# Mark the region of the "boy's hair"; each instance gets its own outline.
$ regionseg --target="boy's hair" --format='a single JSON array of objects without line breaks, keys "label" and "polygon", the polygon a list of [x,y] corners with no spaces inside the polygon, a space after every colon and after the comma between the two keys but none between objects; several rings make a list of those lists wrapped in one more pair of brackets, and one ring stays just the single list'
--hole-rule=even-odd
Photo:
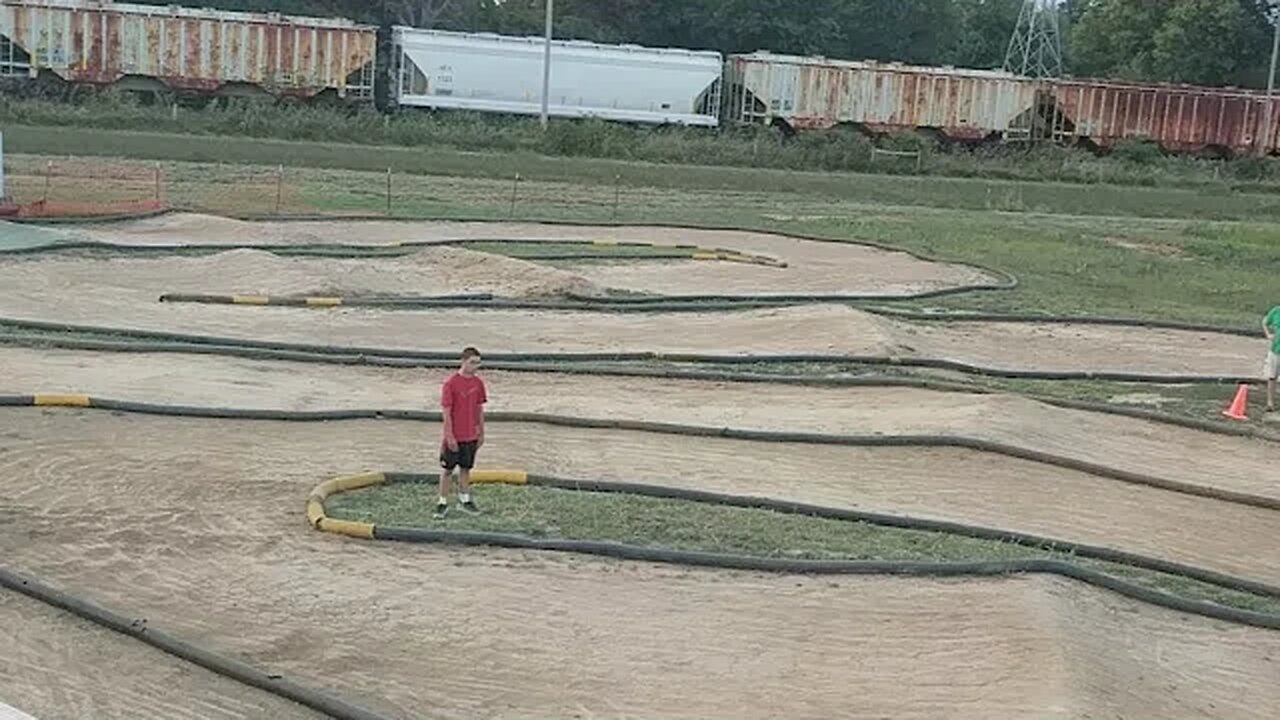
[{"label": "boy's hair", "polygon": [[461,359],[466,360],[473,357],[480,357],[481,355],[480,351],[474,347],[467,347],[462,350]]}]

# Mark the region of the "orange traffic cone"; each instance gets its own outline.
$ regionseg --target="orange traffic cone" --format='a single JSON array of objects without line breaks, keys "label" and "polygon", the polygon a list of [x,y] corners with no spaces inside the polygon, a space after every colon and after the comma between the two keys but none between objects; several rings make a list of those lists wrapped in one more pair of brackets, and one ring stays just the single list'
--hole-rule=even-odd
[{"label": "orange traffic cone", "polygon": [[1236,420],[1248,420],[1247,413],[1247,402],[1249,386],[1243,383],[1238,386],[1237,392],[1229,407],[1222,412],[1223,416]]}]

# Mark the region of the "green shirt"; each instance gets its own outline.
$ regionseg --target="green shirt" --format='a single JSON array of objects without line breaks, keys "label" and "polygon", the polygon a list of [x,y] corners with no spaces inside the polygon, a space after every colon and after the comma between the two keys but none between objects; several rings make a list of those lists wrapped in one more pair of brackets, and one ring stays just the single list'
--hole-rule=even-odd
[{"label": "green shirt", "polygon": [[1265,318],[1264,322],[1268,327],[1272,329],[1274,335],[1271,346],[1271,351],[1280,354],[1280,306],[1276,306],[1269,311]]}]

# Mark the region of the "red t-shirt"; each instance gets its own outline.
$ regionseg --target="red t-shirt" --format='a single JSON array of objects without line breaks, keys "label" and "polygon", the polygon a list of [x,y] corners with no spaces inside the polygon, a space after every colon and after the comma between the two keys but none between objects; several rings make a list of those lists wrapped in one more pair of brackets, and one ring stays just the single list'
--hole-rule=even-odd
[{"label": "red t-shirt", "polygon": [[457,442],[471,442],[478,439],[478,428],[481,405],[487,402],[487,394],[483,380],[477,375],[468,376],[455,372],[443,384],[441,392],[441,404],[443,411],[449,413],[454,436]]}]

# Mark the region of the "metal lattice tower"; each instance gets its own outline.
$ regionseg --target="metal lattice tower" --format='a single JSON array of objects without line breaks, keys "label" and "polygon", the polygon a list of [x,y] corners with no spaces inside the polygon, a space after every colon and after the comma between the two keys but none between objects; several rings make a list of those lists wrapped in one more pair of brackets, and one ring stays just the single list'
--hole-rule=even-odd
[{"label": "metal lattice tower", "polygon": [[1004,63],[1004,70],[1035,78],[1049,78],[1061,76],[1063,69],[1062,39],[1059,20],[1060,9],[1058,0],[1024,0],[1018,23],[1010,42]]}]

